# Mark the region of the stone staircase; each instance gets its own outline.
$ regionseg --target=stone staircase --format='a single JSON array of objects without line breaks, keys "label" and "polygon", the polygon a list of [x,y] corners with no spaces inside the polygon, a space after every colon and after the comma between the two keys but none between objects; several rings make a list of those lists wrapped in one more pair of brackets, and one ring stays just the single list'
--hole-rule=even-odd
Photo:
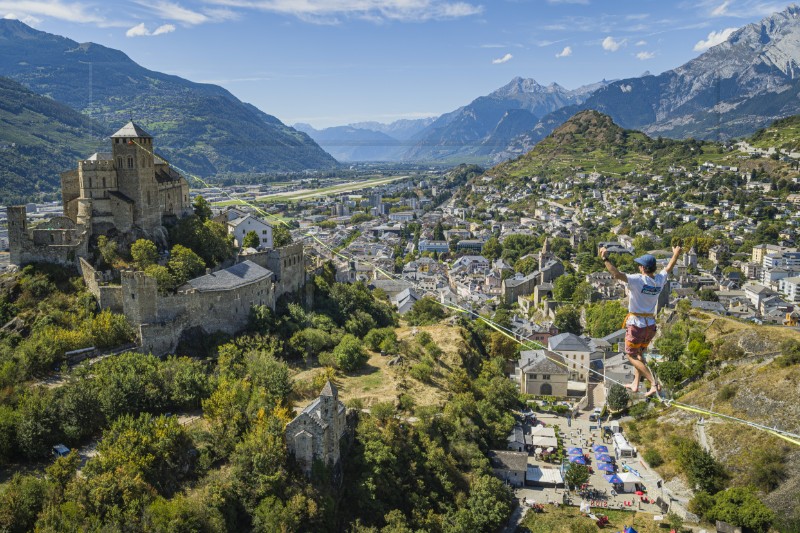
[{"label": "stone staircase", "polygon": [[603,383],[589,383],[587,391],[588,401],[587,405],[583,409],[583,411],[590,412],[597,408],[602,409],[605,403],[605,387]]}]

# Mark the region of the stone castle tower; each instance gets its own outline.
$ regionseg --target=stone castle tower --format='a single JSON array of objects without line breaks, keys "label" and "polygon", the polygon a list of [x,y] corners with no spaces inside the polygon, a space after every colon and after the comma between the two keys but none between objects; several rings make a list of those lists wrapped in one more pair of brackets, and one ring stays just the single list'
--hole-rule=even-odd
[{"label": "stone castle tower", "polygon": [[550,246],[549,239],[546,237],[543,243],[543,245],[538,257],[540,269],[550,261],[556,259],[554,254],[552,252]]},{"label": "stone castle tower", "polygon": [[94,235],[135,232],[135,236],[146,236],[159,242],[165,240],[166,232],[163,228],[165,224],[191,213],[188,182],[166,163],[154,157],[152,136],[131,120],[111,137],[111,152],[98,152],[78,162],[76,169],[62,173],[61,180],[64,215],[50,219],[32,228],[28,227],[25,206],[8,206],[10,263],[20,265],[35,262],[48,262],[74,265],[79,257],[87,257],[89,239]]},{"label": "stone castle tower", "polygon": [[314,462],[319,461],[326,466],[333,467],[337,466],[340,460],[340,441],[344,435],[347,427],[346,414],[346,409],[343,403],[338,400],[338,390],[329,380],[322,390],[320,396],[311,403],[294,419],[287,425],[285,431],[287,446],[290,452],[306,474],[310,476]]},{"label": "stone castle tower", "polygon": [[77,223],[86,225],[95,234],[104,234],[112,229],[125,233],[135,228],[151,236],[171,217],[179,217],[189,213],[191,209],[188,194],[188,182],[163,161],[155,159],[152,136],[131,120],[111,137],[111,153],[95,153],[87,159],[78,162],[77,169],[62,173],[62,194],[65,215]]}]

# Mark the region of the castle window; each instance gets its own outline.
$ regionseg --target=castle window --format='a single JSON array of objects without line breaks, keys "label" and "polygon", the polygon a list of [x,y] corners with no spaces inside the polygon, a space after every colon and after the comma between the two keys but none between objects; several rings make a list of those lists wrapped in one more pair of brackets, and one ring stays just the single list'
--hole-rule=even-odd
[{"label": "castle window", "polygon": [[117,160],[117,167],[120,169],[124,168],[123,167],[123,161],[122,157],[118,157]]},{"label": "castle window", "polygon": [[102,179],[102,184],[103,188],[106,188],[106,179],[104,176]]},{"label": "castle window", "polygon": [[49,236],[50,238],[50,242],[53,243],[54,241],[54,237],[51,233]]},{"label": "castle window", "polygon": [[88,180],[89,184],[89,188],[92,188],[92,180],[91,176]]},{"label": "castle window", "polygon": [[128,168],[134,168],[134,158],[131,156],[129,156],[128,159]]}]

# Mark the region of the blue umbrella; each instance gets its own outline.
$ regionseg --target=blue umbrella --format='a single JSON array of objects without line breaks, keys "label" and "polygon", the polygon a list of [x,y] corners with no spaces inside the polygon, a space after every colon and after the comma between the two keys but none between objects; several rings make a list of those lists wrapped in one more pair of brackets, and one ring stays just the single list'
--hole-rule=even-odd
[{"label": "blue umbrella", "polygon": [[587,464],[586,463],[586,461],[584,457],[579,455],[571,455],[573,456],[569,456],[569,460],[571,463],[575,463],[583,465]]},{"label": "blue umbrella", "polygon": [[567,454],[570,455],[583,455],[583,451],[582,448],[574,447],[568,449]]},{"label": "blue umbrella", "polygon": [[624,530],[624,533],[639,533],[634,528],[630,526],[626,526]]},{"label": "blue umbrella", "polygon": [[612,464],[608,463],[598,463],[596,467],[598,471],[599,470],[604,471],[612,473],[614,472],[614,467]]},{"label": "blue umbrella", "polygon": [[592,450],[596,453],[606,453],[608,452],[608,448],[604,445],[594,445]]},{"label": "blue umbrella", "polygon": [[604,475],[604,478],[610,483],[615,484],[619,484],[623,483],[622,479],[617,475],[615,474],[612,474],[608,475]]},{"label": "blue umbrella", "polygon": [[602,462],[606,462],[608,463],[613,462],[611,457],[607,454],[596,454],[595,457],[596,460]]}]

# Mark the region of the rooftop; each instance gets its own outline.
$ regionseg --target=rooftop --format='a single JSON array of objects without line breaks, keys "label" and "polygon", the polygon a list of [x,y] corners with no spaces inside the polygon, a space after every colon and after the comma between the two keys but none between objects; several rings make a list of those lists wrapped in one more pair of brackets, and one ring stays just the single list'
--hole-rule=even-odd
[{"label": "rooftop", "polygon": [[548,341],[549,349],[556,351],[590,351],[590,348],[585,340],[578,336],[572,333],[562,333],[552,337]]},{"label": "rooftop", "polygon": [[126,124],[119,130],[110,137],[115,138],[122,137],[137,138],[152,138],[152,136],[139,126],[132,121],[130,121]]},{"label": "rooftop", "polygon": [[247,260],[226,269],[202,276],[188,281],[186,284],[199,291],[211,291],[228,290],[255,282],[271,276],[272,272],[248,260]]}]

